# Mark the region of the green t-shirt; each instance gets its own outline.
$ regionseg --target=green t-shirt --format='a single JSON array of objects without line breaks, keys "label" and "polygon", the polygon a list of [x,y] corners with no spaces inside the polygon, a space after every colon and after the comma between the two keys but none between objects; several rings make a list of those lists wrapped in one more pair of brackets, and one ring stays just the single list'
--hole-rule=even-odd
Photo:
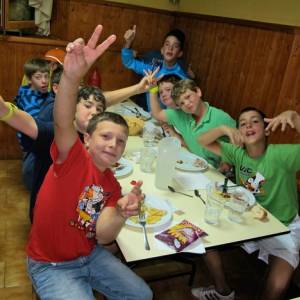
[{"label": "green t-shirt", "polygon": [[182,136],[189,150],[193,153],[205,159],[210,163],[216,167],[218,167],[220,161],[220,157],[211,152],[207,150],[198,143],[197,138],[202,134],[206,132],[210,129],[224,125],[235,128],[236,124],[234,120],[227,113],[222,110],[209,105],[206,101],[205,104],[207,108],[205,115],[202,118],[198,125],[195,120],[191,114],[188,114],[179,109],[178,110],[172,109],[166,109],[167,122],[177,128]]},{"label": "green t-shirt", "polygon": [[255,195],[257,201],[277,218],[286,225],[289,225],[298,212],[298,207],[296,174],[300,169],[300,144],[283,144],[269,145],[263,155],[257,158],[253,158],[249,157],[245,149],[231,144],[221,142],[221,151],[223,160],[235,165],[236,176],[237,184],[243,185]]}]

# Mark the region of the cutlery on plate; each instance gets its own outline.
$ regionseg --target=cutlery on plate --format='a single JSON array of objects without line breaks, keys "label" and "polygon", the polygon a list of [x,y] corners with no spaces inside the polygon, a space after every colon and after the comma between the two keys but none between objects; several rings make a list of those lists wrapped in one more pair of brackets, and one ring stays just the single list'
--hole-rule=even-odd
[{"label": "cutlery on plate", "polygon": [[143,229],[144,236],[145,248],[146,250],[150,250],[150,248],[147,236],[146,227],[146,221],[145,210],[143,202],[141,202],[140,205],[139,209],[139,213],[138,218],[139,216],[139,222]]},{"label": "cutlery on plate", "polygon": [[171,192],[176,193],[178,193],[189,197],[193,197],[194,196],[178,191],[176,191],[172,186],[168,186],[168,188]]},{"label": "cutlery on plate", "polygon": [[227,193],[227,187],[229,178],[227,177],[225,177],[223,186],[222,187],[222,191],[223,193]]},{"label": "cutlery on plate", "polygon": [[205,201],[197,189],[195,189],[194,192],[195,196],[199,197],[205,206],[206,202]]}]

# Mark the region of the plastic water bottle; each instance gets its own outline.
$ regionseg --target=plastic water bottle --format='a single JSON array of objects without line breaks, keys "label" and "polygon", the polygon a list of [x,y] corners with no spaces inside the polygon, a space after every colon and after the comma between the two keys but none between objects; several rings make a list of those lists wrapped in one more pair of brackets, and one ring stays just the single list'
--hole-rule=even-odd
[{"label": "plastic water bottle", "polygon": [[169,185],[171,185],[172,179],[174,175],[176,162],[177,161],[181,145],[179,140],[174,137],[167,137],[162,139],[159,143],[158,148],[158,155],[156,167],[155,180],[155,186],[160,189],[167,190]]}]

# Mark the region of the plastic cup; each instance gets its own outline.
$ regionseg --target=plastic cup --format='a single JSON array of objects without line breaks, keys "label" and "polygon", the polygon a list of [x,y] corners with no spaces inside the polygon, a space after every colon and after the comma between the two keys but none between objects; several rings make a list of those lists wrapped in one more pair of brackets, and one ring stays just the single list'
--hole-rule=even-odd
[{"label": "plastic cup", "polygon": [[219,224],[220,220],[220,216],[222,211],[224,207],[224,201],[222,201],[221,197],[218,193],[215,183],[211,183],[206,186],[206,192],[207,196],[204,215],[204,219],[208,224],[217,225]]},{"label": "plastic cup", "polygon": [[153,148],[149,148],[149,147],[147,148],[142,148],[141,152],[140,161],[140,168],[142,172],[149,173],[153,172],[153,165],[157,155],[157,153]]},{"label": "plastic cup", "polygon": [[245,211],[247,207],[247,203],[244,201],[236,199],[231,199],[229,203],[227,205],[229,209],[228,213],[228,217],[232,222],[241,223],[243,222],[243,214]]}]

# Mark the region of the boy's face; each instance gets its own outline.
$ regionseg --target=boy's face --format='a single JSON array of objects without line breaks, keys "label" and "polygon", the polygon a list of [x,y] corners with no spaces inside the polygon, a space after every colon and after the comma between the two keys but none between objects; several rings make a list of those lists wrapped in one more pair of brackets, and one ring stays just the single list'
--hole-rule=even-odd
[{"label": "boy's face", "polygon": [[170,63],[176,63],[177,59],[181,57],[183,53],[181,49],[180,43],[178,39],[174,36],[168,36],[165,40],[163,45],[161,49],[161,53],[163,57],[165,62]]},{"label": "boy's face", "polygon": [[125,127],[110,121],[103,121],[98,123],[96,129],[91,135],[85,134],[85,142],[89,152],[92,157],[94,162],[101,171],[115,164],[121,157],[124,151],[128,137],[128,133]]},{"label": "boy's face", "polygon": [[183,93],[181,94],[179,98],[176,102],[177,107],[178,107],[183,111],[189,114],[197,114],[199,111],[200,106],[202,103],[201,97],[202,95],[201,90],[198,88],[196,88],[196,91],[195,91],[188,89]]},{"label": "boy's face", "polygon": [[28,80],[29,83],[32,90],[34,90],[44,93],[48,92],[49,74],[48,72],[43,72],[37,71],[32,75],[30,80]]},{"label": "boy's face", "polygon": [[172,89],[174,85],[170,82],[161,82],[159,85],[159,92],[161,101],[169,108],[171,108],[176,109],[177,107],[173,100],[171,96]]},{"label": "boy's face", "polygon": [[252,145],[262,141],[265,142],[266,133],[265,132],[264,121],[259,113],[255,111],[248,111],[243,113],[242,113],[239,118],[239,124],[238,128],[243,138],[245,145]]},{"label": "boy's face", "polygon": [[95,115],[104,111],[104,109],[102,103],[94,100],[94,96],[90,94],[90,96],[87,100],[83,99],[82,99],[77,103],[75,117],[75,122],[77,130],[82,133],[85,133],[89,120]]}]

